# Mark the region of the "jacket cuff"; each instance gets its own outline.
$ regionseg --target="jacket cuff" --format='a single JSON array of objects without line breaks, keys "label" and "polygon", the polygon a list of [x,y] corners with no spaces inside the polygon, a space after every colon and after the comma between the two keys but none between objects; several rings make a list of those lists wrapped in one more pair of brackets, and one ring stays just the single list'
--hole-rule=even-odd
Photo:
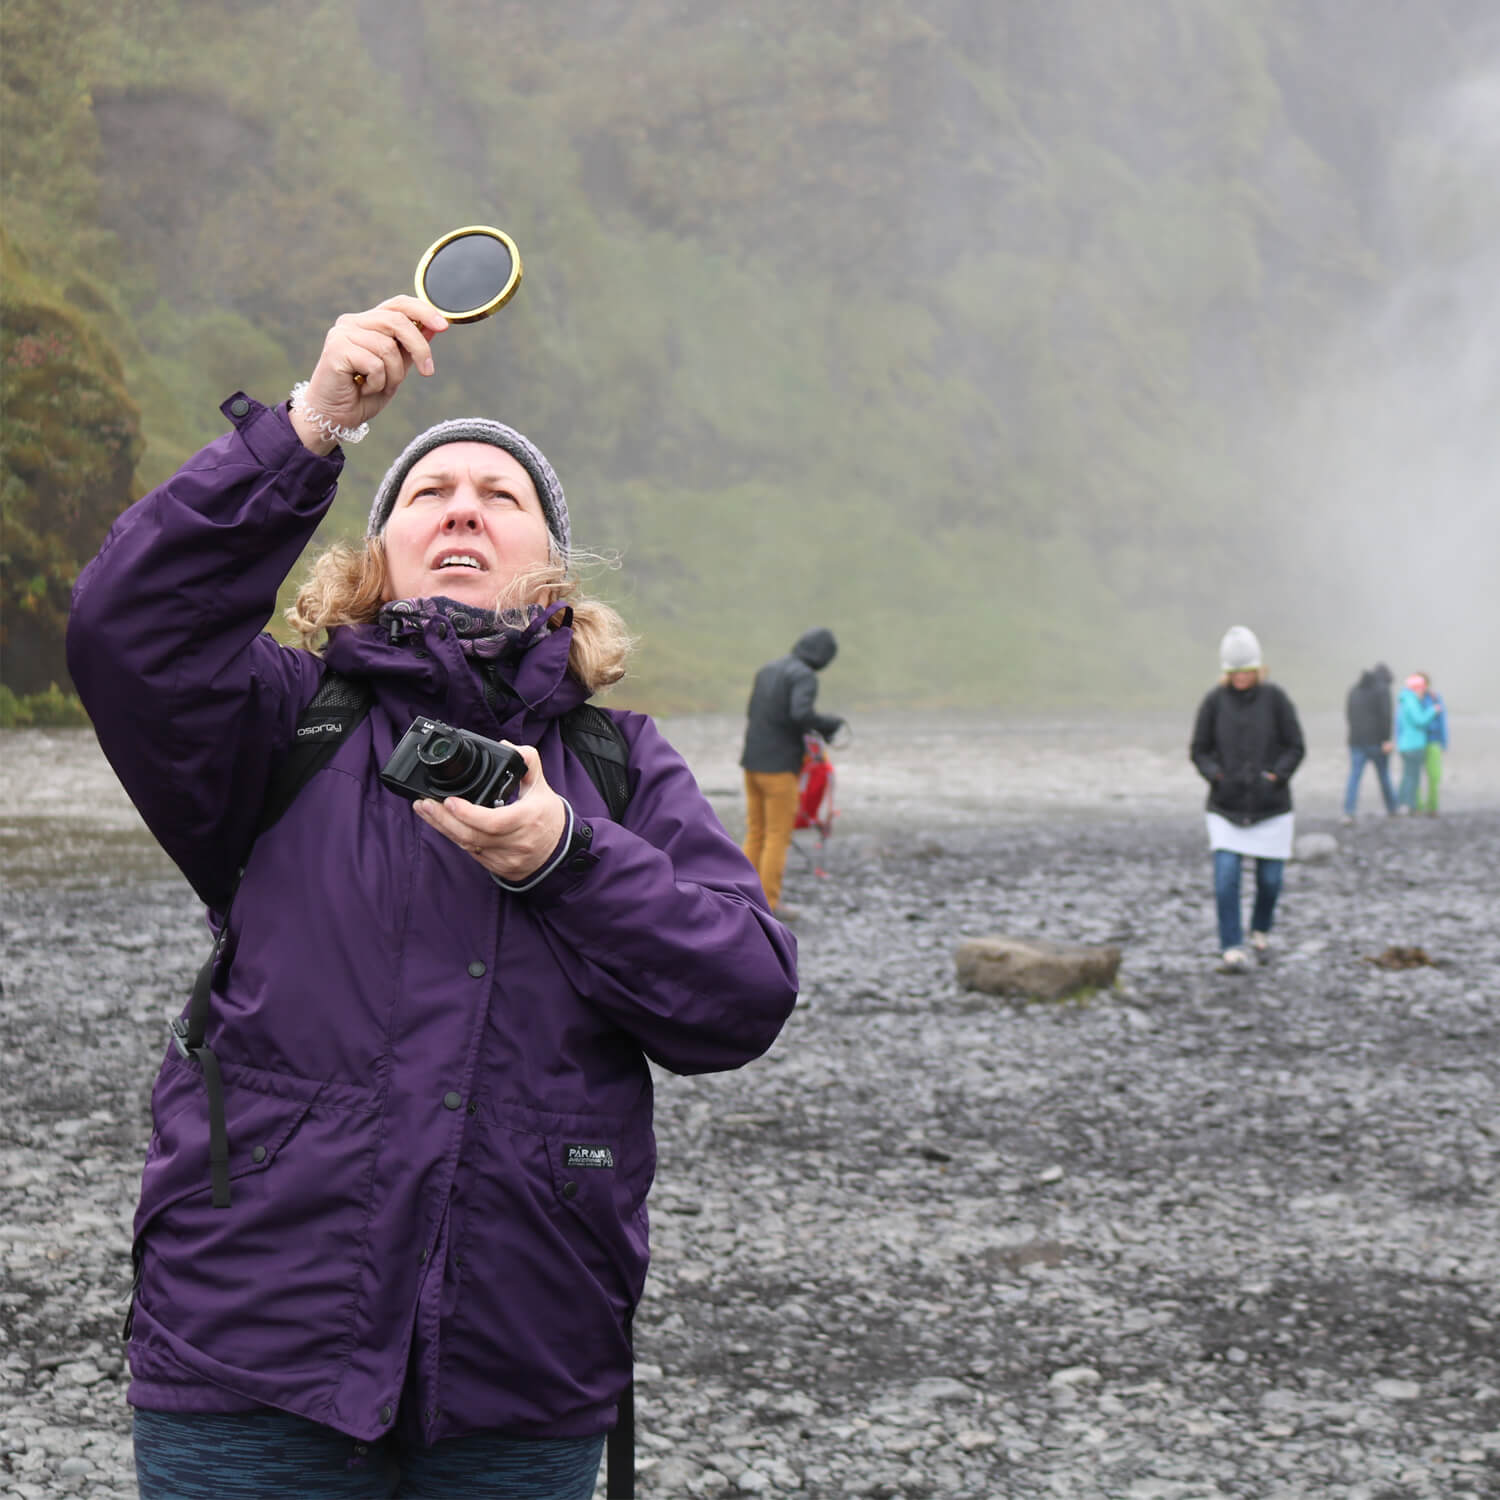
[{"label": "jacket cuff", "polygon": [[592,851],[593,829],[589,823],[576,817],[572,804],[563,798],[566,815],[565,828],[553,852],[540,868],[521,882],[507,881],[492,873],[491,879],[503,890],[513,895],[531,895],[555,876],[554,886],[569,884],[592,869],[599,861],[599,856]]},{"label": "jacket cuff", "polygon": [[287,469],[303,461],[315,471],[323,469],[327,482],[334,482],[343,468],[344,458],[342,449],[337,447],[327,456],[316,454],[306,447],[291,424],[286,401],[270,409],[239,391],[221,404],[220,410],[235,428],[241,441],[260,464],[269,469]]}]

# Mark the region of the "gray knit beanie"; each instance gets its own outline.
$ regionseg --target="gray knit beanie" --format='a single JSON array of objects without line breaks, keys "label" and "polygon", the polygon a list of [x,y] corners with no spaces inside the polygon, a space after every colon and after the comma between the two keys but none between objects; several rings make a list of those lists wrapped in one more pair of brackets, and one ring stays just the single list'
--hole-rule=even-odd
[{"label": "gray knit beanie", "polygon": [[509,427],[489,419],[474,417],[444,421],[426,430],[411,441],[387,471],[374,497],[366,535],[379,536],[389,519],[401,487],[411,468],[426,454],[443,445],[458,442],[481,442],[500,448],[516,459],[532,478],[558,560],[566,562],[569,554],[570,530],[567,506],[562,486],[544,454],[522,434]]},{"label": "gray knit beanie", "polygon": [[1221,670],[1227,673],[1257,669],[1262,665],[1260,645],[1255,635],[1248,627],[1236,625],[1231,627],[1222,638],[1219,649]]}]

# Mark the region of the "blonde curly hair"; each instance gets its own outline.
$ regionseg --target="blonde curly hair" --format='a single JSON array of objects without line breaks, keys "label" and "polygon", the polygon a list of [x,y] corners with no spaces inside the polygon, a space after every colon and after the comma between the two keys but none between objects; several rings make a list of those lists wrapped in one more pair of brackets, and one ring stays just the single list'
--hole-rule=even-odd
[{"label": "blonde curly hair", "polygon": [[[315,558],[285,618],[299,637],[303,648],[317,653],[318,637],[340,626],[374,622],[389,597],[389,574],[383,541],[374,535],[357,547],[340,541],[331,545]],[[579,581],[565,564],[552,562],[517,576],[494,604],[498,610],[533,603],[567,602],[573,612],[569,669],[592,695],[622,679],[635,642],[618,613],[609,605],[581,594]],[[583,558],[608,567],[607,559]]]}]

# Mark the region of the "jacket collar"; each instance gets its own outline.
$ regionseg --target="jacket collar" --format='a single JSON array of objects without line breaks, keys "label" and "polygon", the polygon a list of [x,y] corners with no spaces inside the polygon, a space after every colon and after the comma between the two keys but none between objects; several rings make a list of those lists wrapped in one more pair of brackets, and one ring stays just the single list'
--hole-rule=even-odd
[{"label": "jacket collar", "polygon": [[475,715],[487,712],[484,677],[491,676],[503,689],[501,705],[492,712],[502,726],[519,726],[528,719],[553,720],[588,698],[583,685],[567,671],[572,638],[572,610],[566,603],[534,607],[523,620],[487,622],[499,628],[484,628],[483,611],[456,609],[471,618],[458,620],[449,600],[403,600],[385,608],[376,622],[338,627],[330,632],[324,656],[329,665],[344,674],[371,678],[382,696],[392,696],[424,713],[452,715],[458,722],[473,724]]}]

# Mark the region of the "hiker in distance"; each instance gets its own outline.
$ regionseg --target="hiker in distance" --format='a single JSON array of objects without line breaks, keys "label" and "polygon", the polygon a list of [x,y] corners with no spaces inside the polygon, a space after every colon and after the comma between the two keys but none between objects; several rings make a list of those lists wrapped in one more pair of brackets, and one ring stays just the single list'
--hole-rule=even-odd
[{"label": "hiker in distance", "polygon": [[1439,788],[1442,780],[1444,756],[1449,746],[1449,738],[1446,705],[1427,674],[1422,674],[1426,682],[1429,701],[1437,710],[1427,729],[1428,738],[1424,760],[1425,795],[1418,798],[1419,810],[1435,817],[1439,810]]},{"label": "hiker in distance", "polygon": [[1383,662],[1363,673],[1347,695],[1346,708],[1350,769],[1344,799],[1342,820],[1346,825],[1354,823],[1360,784],[1366,764],[1374,767],[1380,792],[1388,815],[1395,815],[1397,802],[1389,771],[1389,756],[1393,748],[1393,713],[1391,693],[1393,674]]},{"label": "hiker in distance", "polygon": [[795,914],[781,906],[781,885],[796,817],[805,736],[813,732],[829,740],[846,724],[842,718],[817,712],[818,672],[830,664],[838,651],[833,631],[817,627],[804,632],[788,654],[763,666],[756,674],[747,707],[747,723],[740,764],[744,772],[747,826],[743,851],[757,871],[771,910],[789,918]]},{"label": "hiker in distance", "polygon": [[[579,1499],[593,1494],[604,1436],[631,1375],[630,1323],[648,1268],[646,1197],[655,1168],[649,1059],[684,1074],[736,1068],[768,1048],[795,1004],[795,947],[683,761],[645,715],[601,710],[594,740],[618,746],[624,786],[607,797],[602,774],[567,736],[587,698],[623,675],[630,638],[615,612],[578,590],[563,486],[538,447],[487,416],[440,423],[407,445],[376,490],[363,545],[334,547],[317,559],[288,619],[321,653],[282,646],[261,631],[282,583],[332,501],[344,457],[415,369],[430,378],[443,318],[422,300],[400,296],[334,323],[309,380],[272,408],[237,393],[222,408],[233,427],[122,516],[77,582],[68,663],[107,756],[150,828],[205,902],[220,938],[198,1030],[183,1021],[158,1076],[134,1242],[135,1284],[128,1354],[142,1500],[303,1496]],[[421,718],[484,738],[464,751],[485,764],[519,746],[519,792],[498,805],[391,790],[378,773]],[[280,817],[256,837],[263,808],[329,669],[367,690],[369,709]],[[326,709],[301,729],[326,733]]]},{"label": "hiker in distance", "polygon": [[1397,795],[1398,813],[1406,815],[1418,812],[1421,776],[1428,766],[1428,753],[1432,724],[1445,712],[1442,703],[1432,692],[1425,674],[1418,672],[1407,677],[1397,702],[1396,719],[1396,748],[1402,759],[1402,776]]},{"label": "hiker in distance", "polygon": [[1268,681],[1258,640],[1248,627],[1232,626],[1220,641],[1221,682],[1204,697],[1197,714],[1190,749],[1191,759],[1208,785],[1206,822],[1214,863],[1214,882],[1222,972],[1239,973],[1248,969],[1252,958],[1244,945],[1241,899],[1242,863],[1247,855],[1256,861],[1255,892],[1249,943],[1256,956],[1265,957],[1286,861],[1292,854],[1294,831],[1290,779],[1304,756],[1304,742],[1295,709],[1284,691]]}]

